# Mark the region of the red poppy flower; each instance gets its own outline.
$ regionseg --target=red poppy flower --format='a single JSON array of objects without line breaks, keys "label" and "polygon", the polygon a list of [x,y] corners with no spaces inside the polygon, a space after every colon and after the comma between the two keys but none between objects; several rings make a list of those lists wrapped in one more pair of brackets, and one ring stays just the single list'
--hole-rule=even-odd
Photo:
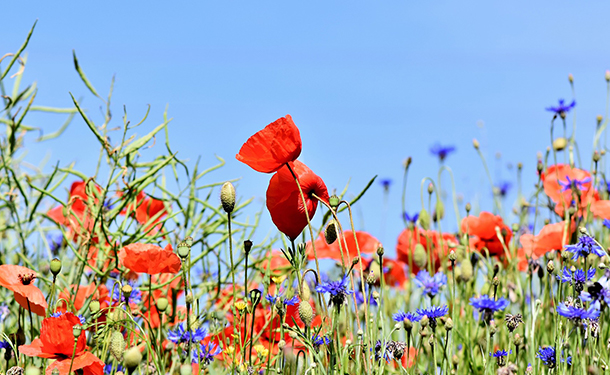
[{"label": "red poppy flower", "polygon": [[[59,206],[50,210],[47,214],[52,220],[61,225],[67,226],[72,231],[79,233],[84,229],[91,232],[93,221],[88,210],[88,200],[91,195],[96,205],[99,201],[95,193],[87,193],[87,183],[84,181],[76,181],[71,186],[67,207]],[[98,193],[102,192],[102,188],[92,183],[90,186],[94,186]]]},{"label": "red poppy flower", "polygon": [[471,236],[471,243],[477,251],[482,251],[487,248],[491,256],[499,256],[504,254],[504,248],[496,232],[496,227],[498,227],[503,238],[504,242],[507,246],[512,237],[512,230],[504,223],[502,218],[487,212],[481,212],[480,217],[473,216],[469,216],[463,219],[461,225],[463,233],[467,233]]},{"label": "red poppy flower", "polygon": [[[307,225],[308,221],[305,212],[305,208],[297,185],[290,171],[287,166],[283,166],[274,175],[270,181],[266,196],[267,198],[266,203],[272,219],[279,230],[288,236],[292,240],[296,239]],[[296,160],[295,162],[290,164],[294,172],[297,177],[305,198],[307,205],[307,211],[311,219],[315,213],[318,203],[317,199],[313,197],[314,193],[323,200],[327,202],[329,198],[328,192],[326,186],[321,178],[314,173],[304,164]]]},{"label": "red poppy flower", "polygon": [[548,167],[546,171],[540,175],[543,183],[545,193],[556,203],[555,212],[563,218],[565,209],[576,203],[579,215],[586,215],[586,207],[599,199],[597,191],[593,188],[591,174],[587,171],[562,164],[556,164]]},{"label": "red poppy flower", "polygon": [[537,259],[543,256],[547,253],[554,250],[561,250],[566,243],[569,243],[570,238],[575,229],[575,223],[572,223],[567,234],[565,232],[566,225],[565,221],[545,225],[541,230],[538,235],[528,234],[521,235],[520,240],[521,244],[523,247],[525,255],[534,259]]},{"label": "red poppy flower", "polygon": [[159,246],[149,244],[135,243],[126,246],[121,249],[119,253],[119,259],[124,266],[135,272],[142,273],[146,273],[152,275],[162,273],[170,273],[174,274],[179,272],[181,265],[180,259],[173,251],[171,244],[168,244],[164,249]]},{"label": "red poppy flower", "polygon": [[590,209],[594,216],[599,218],[606,219],[610,219],[610,200],[598,200],[600,201],[592,202],[590,208]]},{"label": "red poppy flower", "polygon": [[[397,255],[397,260],[407,265],[411,264],[413,268],[411,272],[416,274],[421,270],[413,261],[413,257],[416,245],[420,244],[426,249],[430,248],[433,253],[432,257],[433,263],[433,267],[436,271],[440,266],[440,257],[445,257],[449,252],[449,244],[457,246],[458,242],[454,235],[447,233],[443,233],[441,237],[438,232],[431,230],[422,230],[418,228],[404,229],[399,236],[396,247]],[[428,256],[426,261],[430,261],[430,256]],[[440,249],[441,241],[442,239],[442,249]]]},{"label": "red poppy flower", "polygon": [[[161,288],[153,289],[149,305],[148,291],[145,288],[142,292],[142,301],[146,311],[144,315],[148,320],[152,328],[156,328],[160,326],[162,322],[171,325],[176,324],[186,319],[186,306],[176,306],[176,313],[173,312],[173,295],[178,299],[184,292],[184,284],[181,277],[176,277],[170,274],[160,274],[152,277],[152,283],[153,287],[160,284],[167,284]],[[156,305],[156,301],[162,297],[168,299],[168,306],[164,314],[159,314]],[[172,316],[174,316],[174,321],[170,321]]]},{"label": "red poppy flower", "polygon": [[[319,259],[328,258],[341,261],[341,249],[346,263],[350,263],[353,258],[359,255],[358,253],[352,230],[345,230],[343,235],[347,244],[347,250],[341,236],[334,242],[330,246],[326,243],[323,232],[315,242],[316,252]],[[368,233],[363,231],[356,231],[356,236],[361,254],[370,254],[375,253],[381,244],[377,239]],[[307,251],[308,259],[311,260],[315,259],[312,246],[311,245],[311,241],[307,241]],[[341,241],[341,248],[339,246],[339,241]]]},{"label": "red poppy flower", "polygon": [[[136,204],[130,203],[127,208],[122,211],[121,214],[125,215],[128,211],[133,213],[137,222],[143,225],[150,224],[143,229],[146,233],[151,230],[149,234],[154,235],[161,229],[161,219],[169,213],[165,205],[164,201],[147,196],[144,192],[140,192],[136,197]],[[148,222],[154,218],[154,220],[150,223]],[[154,226],[154,229],[150,229]]]},{"label": "red poppy flower", "polygon": [[25,267],[16,265],[0,265],[0,285],[1,285],[14,292],[15,299],[24,309],[29,310],[40,316],[45,316],[45,312],[48,306],[44,296],[41,290],[33,284],[36,277],[36,272]]},{"label": "red poppy flower", "polygon": [[[108,307],[110,302],[109,291],[107,287],[103,284],[99,285],[92,283],[88,285],[72,285],[68,288],[66,288],[59,294],[59,298],[68,301],[72,299],[71,295],[74,295],[74,302],[73,300],[74,311],[78,311],[82,309],[86,300],[93,294],[93,299],[99,301],[101,309]],[[67,309],[65,302],[61,301],[58,305],[58,309],[66,312]]]},{"label": "red poppy flower", "polygon": [[286,163],[295,161],[301,153],[301,141],[300,134],[290,115],[288,115],[266,126],[264,129],[251,136],[241,148],[239,152],[236,156],[236,159],[248,165],[255,170],[264,173],[271,173],[277,171]]},{"label": "red poppy flower", "polygon": [[[402,262],[384,256],[383,258],[384,282],[387,286],[400,288],[404,288],[407,282],[407,277],[405,271],[406,264]],[[377,277],[381,274],[378,259],[373,259],[369,260],[364,260],[365,263],[364,276],[367,277],[371,269]],[[376,284],[379,285],[379,278]]]},{"label": "red poppy flower", "polygon": [[[91,353],[86,351],[86,336],[83,330],[76,343],[76,348],[74,348],[75,343],[75,339],[73,335],[73,326],[78,325],[82,325],[79,318],[70,312],[66,312],[57,317],[50,317],[43,320],[39,338],[33,340],[31,344],[18,346],[19,352],[31,357],[38,357],[56,360],[46,368],[46,374],[51,375],[54,369],[57,368],[60,375],[68,375],[71,367],[73,372],[82,369],[84,375],[103,375],[104,362]],[[72,358],[74,350],[74,358]]]}]

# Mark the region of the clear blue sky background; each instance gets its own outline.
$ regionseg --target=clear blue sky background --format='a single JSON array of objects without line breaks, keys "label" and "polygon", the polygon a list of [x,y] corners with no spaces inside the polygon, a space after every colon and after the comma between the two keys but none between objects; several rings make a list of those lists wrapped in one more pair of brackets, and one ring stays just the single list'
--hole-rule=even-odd
[{"label": "clear blue sky background", "polygon": [[[428,151],[436,141],[458,147],[446,162],[455,171],[457,188],[466,201],[480,201],[480,209],[492,210],[491,188],[472,145],[472,137],[480,140],[495,179],[514,180],[515,171],[506,165],[524,162],[525,192],[534,190],[536,153],[548,147],[551,114],[543,110],[561,98],[573,99],[567,79],[569,72],[575,76],[579,143],[588,167],[596,115],[605,113],[606,89],[603,72],[610,67],[610,48],[607,28],[610,2],[590,1],[584,6],[571,1],[531,1],[491,2],[324,1],[138,2],[134,1],[74,2],[33,1],[4,3],[0,40],[0,55],[18,49],[35,19],[39,20],[28,50],[28,63],[23,82],[38,81],[38,104],[71,107],[70,93],[85,97],[84,104],[93,117],[99,119],[99,103],[87,91],[72,67],[72,49],[76,51],[83,69],[101,94],[106,96],[112,76],[117,75],[113,103],[115,125],[120,126],[123,103],[134,122],[144,114],[147,104],[152,105],[151,116],[137,134],[143,134],[161,122],[165,105],[169,105],[171,141],[181,157],[194,161],[201,155],[203,167],[213,165],[216,155],[226,158],[226,167],[210,176],[210,182],[239,177],[238,192],[243,197],[255,196],[257,208],[262,206],[269,176],[257,173],[233,158],[247,137],[279,117],[291,113],[304,139],[301,159],[326,181],[328,188],[341,190],[351,178],[350,193],[357,193],[374,175],[394,179],[385,209],[382,188],[376,183],[359,205],[357,224],[379,238],[391,250],[402,227],[400,195],[403,159],[413,156],[408,193],[408,211],[419,211],[419,182],[426,176],[436,177],[438,162]],[[95,141],[80,118],[75,120],[63,138],[31,148],[29,160],[38,160],[50,151],[50,161],[75,162],[84,172],[93,172]],[[63,116],[31,117],[31,123],[51,132],[61,124]],[[457,226],[450,211],[445,227],[455,230]],[[265,210],[263,224],[268,232],[273,227]],[[515,198],[514,187],[508,201]]]}]

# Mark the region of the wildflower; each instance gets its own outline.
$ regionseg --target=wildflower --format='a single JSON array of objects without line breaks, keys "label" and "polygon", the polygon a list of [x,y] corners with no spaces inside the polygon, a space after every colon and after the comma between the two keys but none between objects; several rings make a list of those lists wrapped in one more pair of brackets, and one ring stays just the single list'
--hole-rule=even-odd
[{"label": "wildflower", "polygon": [[63,242],[63,237],[60,233],[59,235],[51,236],[53,235],[48,235],[46,236],[49,247],[52,255],[56,257],[59,253],[59,251]]},{"label": "wildflower", "polygon": [[379,275],[383,274],[384,282],[386,286],[401,288],[407,283],[407,276],[405,272],[405,265],[403,262],[384,256],[382,260],[384,265],[380,268],[378,259],[371,259],[370,261],[364,260],[365,264],[364,271],[365,274],[372,272],[375,279],[373,282],[374,285],[380,285],[380,280]]},{"label": "wildflower", "polygon": [[[111,363],[104,365],[104,374],[109,375],[115,374],[116,373],[121,372],[125,373],[125,369],[121,364],[117,364],[116,367]],[[114,372],[113,370],[114,367]]]},{"label": "wildflower", "polygon": [[591,237],[587,235],[583,235],[579,237],[577,244],[571,245],[566,245],[565,250],[573,253],[572,260],[576,261],[580,257],[586,258],[589,254],[593,253],[599,257],[603,257],[606,253],[598,243]]},{"label": "wildflower", "polygon": [[[564,212],[572,203],[575,194],[580,195],[579,202],[579,206],[576,207],[580,216],[585,215],[588,206],[590,205],[593,212],[593,203],[598,200],[598,195],[591,182],[591,175],[588,171],[576,168],[566,164],[550,165],[545,172],[540,175],[546,195],[556,204],[555,211],[559,216],[564,217]],[[577,185],[570,182],[567,183],[563,181],[579,181]]]},{"label": "wildflower", "polygon": [[561,116],[563,119],[568,111],[569,112],[572,108],[574,108],[576,104],[575,100],[574,100],[569,104],[565,104],[565,100],[563,99],[559,99],[559,103],[558,106],[554,106],[548,107],[545,109],[548,111],[554,112],[555,114]]},{"label": "wildflower", "polygon": [[399,236],[398,241],[396,246],[397,260],[405,264],[414,266],[410,272],[417,273],[421,269],[414,261],[414,256],[417,245],[421,245],[425,251],[425,255],[426,261],[433,263],[433,270],[437,270],[440,265],[440,259],[448,254],[450,250],[450,246],[459,245],[455,235],[448,233],[439,234],[438,232],[431,230],[423,230],[415,227],[403,230]]},{"label": "wildflower", "polygon": [[[496,358],[497,364],[500,368],[501,367],[506,365],[506,358],[504,357],[507,357],[509,353],[505,350],[497,350],[496,352],[492,353],[489,355],[495,358]],[[512,350],[510,352],[512,355]]]},{"label": "wildflower", "polygon": [[431,298],[438,294],[441,287],[447,284],[447,276],[440,272],[436,273],[432,278],[428,271],[423,270],[419,271],[415,278],[415,281],[418,286],[424,288],[424,292],[430,296]]},{"label": "wildflower", "polygon": [[[56,312],[51,314],[50,317],[60,317],[65,313],[62,311],[56,311]],[[83,315],[79,314],[77,315],[75,315],[79,318],[81,325],[84,325],[86,321],[86,319]]]},{"label": "wildflower", "polygon": [[545,225],[540,231],[538,235],[526,233],[520,236],[520,241],[526,255],[534,259],[538,259],[551,251],[563,249],[563,243],[564,233],[568,239],[575,229],[575,224],[571,224],[566,232],[566,225],[565,220],[557,223]]},{"label": "wildflower", "polygon": [[576,324],[582,323],[582,320],[589,319],[596,319],[600,316],[600,311],[598,306],[594,304],[587,309],[583,307],[578,307],[573,305],[569,305],[565,303],[560,303],[557,307],[557,313],[571,320]]},{"label": "wildflower", "polygon": [[347,299],[347,296],[352,294],[354,292],[347,289],[348,285],[348,273],[339,281],[329,281],[322,284],[318,284],[315,289],[319,293],[330,293],[329,305],[333,305],[340,309],[341,305],[345,303]]},{"label": "wildflower", "polygon": [[[271,216],[272,220],[279,230],[293,240],[299,236],[308,223],[308,219],[305,212],[305,207],[298,187],[291,172],[287,166],[283,166],[272,177],[269,184],[266,195],[266,204]],[[290,166],[297,177],[307,205],[307,212],[311,220],[317,208],[318,200],[312,196],[314,194],[324,201],[328,201],[329,198],[326,186],[321,178],[314,173],[304,164],[298,161],[294,161]]]},{"label": "wildflower", "polygon": [[591,178],[590,177],[586,177],[581,180],[575,179],[571,179],[570,176],[565,176],[566,180],[565,182],[560,180],[559,183],[563,188],[560,190],[563,192],[571,189],[573,191],[577,191],[575,190],[581,191],[586,189],[585,184],[587,184],[591,182]]},{"label": "wildflower", "polygon": [[392,340],[387,343],[386,348],[386,352],[388,352],[390,358],[396,359],[397,360],[401,360],[405,352],[406,348],[406,343],[399,341],[394,341]]},{"label": "wildflower", "polygon": [[495,189],[496,194],[502,197],[505,197],[508,193],[508,192],[512,185],[509,181],[503,181],[496,185],[494,191]]},{"label": "wildflower", "polygon": [[610,290],[606,287],[604,287],[600,282],[596,282],[589,286],[587,292],[581,291],[580,297],[583,302],[591,302],[604,301],[608,305],[610,305]]},{"label": "wildflower", "polygon": [[266,126],[265,128],[251,136],[241,148],[239,152],[236,156],[236,159],[246,164],[255,170],[264,173],[271,173],[277,171],[285,164],[289,162],[293,162],[297,159],[301,152],[302,145],[299,131],[289,114]]},{"label": "wildflower", "polygon": [[136,285],[135,281],[127,281],[127,283],[123,285],[125,286],[129,285],[132,290],[130,294],[123,293],[119,287],[114,287],[113,289],[112,302],[116,303],[119,302],[124,302],[130,304],[139,304],[142,300],[142,293]]},{"label": "wildflower", "polygon": [[[357,304],[360,305],[364,304],[365,300],[365,296],[364,293],[357,291],[355,294]],[[368,300],[369,305],[377,306],[377,302],[376,301],[374,297],[373,299],[372,293],[369,297],[369,302]]]},{"label": "wildflower", "polygon": [[[462,231],[471,235],[471,246],[481,252],[486,248],[491,256],[499,256],[505,254],[504,245],[508,246],[508,244],[512,237],[512,231],[503,221],[501,217],[488,212],[481,212],[479,217],[473,216],[468,216],[462,220],[461,225]],[[495,228],[499,228],[499,232],[503,240],[501,241]]]},{"label": "wildflower", "polygon": [[192,353],[192,363],[199,363],[206,367],[213,361],[216,356],[222,353],[222,349],[214,343],[210,342],[207,344],[200,343],[198,348],[194,349]]},{"label": "wildflower", "polygon": [[0,265],[0,285],[14,292],[14,299],[26,310],[30,310],[34,313],[40,316],[46,316],[45,312],[47,307],[47,303],[41,290],[33,284],[37,275],[34,271],[22,266],[14,265]]},{"label": "wildflower", "polygon": [[203,328],[199,327],[195,329],[187,330],[185,323],[181,323],[176,329],[168,332],[167,339],[176,344],[185,343],[192,342],[190,343],[198,342],[202,341],[206,336],[207,331]]},{"label": "wildflower", "polygon": [[415,225],[419,217],[419,212],[414,213],[413,215],[409,215],[407,212],[403,212],[403,218],[404,220],[412,225]]},{"label": "wildflower", "polygon": [[148,232],[150,235],[154,235],[161,229],[162,223],[160,223],[161,219],[168,214],[168,211],[164,202],[164,201],[148,196],[143,192],[139,192],[135,200],[135,204],[132,203],[127,206],[127,209],[122,211],[121,214],[125,214],[128,212],[132,212],[137,222],[143,225],[148,224],[144,229],[144,232]]},{"label": "wildflower", "polygon": [[480,313],[483,313],[483,319],[487,322],[493,318],[493,314],[497,311],[503,310],[509,305],[509,301],[504,298],[500,298],[497,300],[492,299],[487,295],[483,295],[479,297],[472,297],[470,300],[470,305],[479,310]]},{"label": "wildflower", "polygon": [[606,228],[610,229],[610,220],[606,219],[603,220],[603,224]]},{"label": "wildflower", "polygon": [[331,340],[328,336],[324,335],[325,336],[313,335],[312,338],[312,343],[315,349],[320,349],[318,348],[322,345],[326,345],[330,344]]},{"label": "wildflower", "polygon": [[[555,347],[551,346],[545,347],[539,347],[539,350],[536,356],[538,358],[550,369],[554,369],[556,365],[556,351]],[[570,365],[572,364],[572,356],[568,356],[566,360],[562,358],[561,360],[562,364],[565,361]]]},{"label": "wildflower", "polygon": [[569,283],[574,286],[575,292],[580,293],[584,288],[584,284],[593,278],[596,272],[596,268],[590,268],[585,274],[585,270],[577,269],[573,272],[566,267],[564,267],[563,273],[561,276],[557,276],[557,279],[562,281],[564,283]]},{"label": "wildflower", "polygon": [[405,318],[412,322],[419,322],[422,318],[422,316],[414,313],[409,312],[405,312],[399,311],[399,312],[393,315],[393,320],[400,323],[400,322],[404,322]]},{"label": "wildflower", "polygon": [[422,319],[425,315],[429,320],[430,327],[434,330],[437,324],[436,319],[441,317],[447,314],[448,310],[447,304],[441,307],[434,306],[424,309],[417,309],[417,313]]},{"label": "wildflower", "polygon": [[122,248],[119,253],[119,258],[124,266],[135,272],[153,275],[161,273],[170,273],[174,274],[180,272],[181,262],[178,256],[173,251],[171,244],[169,244],[164,248],[152,244],[134,243]]},{"label": "wildflower", "polygon": [[73,325],[81,326],[79,318],[70,312],[68,312],[58,317],[51,317],[45,318],[42,322],[39,338],[33,340],[31,344],[27,345],[21,345],[18,349],[20,353],[32,357],[38,357],[56,360],[47,366],[46,374],[51,375],[54,369],[58,369],[60,375],[68,375],[70,371],[82,370],[84,375],[103,375],[105,363],[91,353],[86,350],[86,336],[83,330],[75,341],[75,337],[73,333]]},{"label": "wildflower", "polygon": [[507,313],[505,316],[505,320],[507,327],[511,333],[519,326],[519,324],[523,323],[523,318],[521,314],[512,315]]},{"label": "wildflower", "polygon": [[[330,258],[341,262],[343,251],[343,258],[347,262],[357,255],[359,247],[361,254],[374,254],[381,242],[369,233],[364,231],[355,231],[356,241],[354,238],[354,232],[347,230],[339,237],[339,240],[329,245],[325,240],[323,232],[315,242],[316,253],[319,259]],[[309,240],[306,245],[307,255],[309,260],[315,259],[313,248]],[[356,244],[357,239],[358,244],[358,248]]]},{"label": "wildflower", "polygon": [[437,143],[430,147],[430,151],[432,155],[437,156],[441,162],[451,153],[457,150],[454,146],[442,146],[438,143]]}]

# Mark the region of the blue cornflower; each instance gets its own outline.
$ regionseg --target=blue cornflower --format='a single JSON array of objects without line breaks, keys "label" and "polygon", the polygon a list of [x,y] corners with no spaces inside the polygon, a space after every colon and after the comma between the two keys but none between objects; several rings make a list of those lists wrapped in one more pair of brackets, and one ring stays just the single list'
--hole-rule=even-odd
[{"label": "blue cornflower", "polygon": [[571,245],[566,245],[564,250],[574,253],[572,260],[576,260],[580,257],[586,258],[589,254],[593,253],[599,257],[603,257],[606,253],[596,241],[591,237],[587,235],[583,235],[579,237],[577,244]]},{"label": "blue cornflower", "polygon": [[603,301],[610,306],[610,290],[602,285],[599,281],[592,284],[594,285],[589,286],[587,292],[581,291],[580,297],[583,302],[592,302]]},{"label": "blue cornflower", "polygon": [[608,228],[610,229],[610,220],[606,219],[603,220],[603,225]]},{"label": "blue cornflower", "polygon": [[419,215],[419,213],[416,213],[411,216],[407,212],[403,212],[403,219],[409,223],[414,224],[417,222]]},{"label": "blue cornflower", "polygon": [[422,316],[409,312],[405,312],[399,311],[399,312],[393,315],[393,320],[400,323],[407,319],[412,322],[419,322],[422,318]]},{"label": "blue cornflower", "polygon": [[568,282],[571,284],[575,283],[579,283],[583,284],[592,279],[596,272],[596,268],[590,268],[585,275],[584,270],[576,269],[572,274],[571,270],[564,266],[563,274],[561,276],[557,276],[558,279],[565,283]]},{"label": "blue cornflower", "polygon": [[313,335],[312,338],[312,342],[315,348],[318,349],[320,346],[325,344],[326,345],[330,344],[331,340],[330,338],[325,335],[326,336]]},{"label": "blue cornflower", "polygon": [[1,306],[0,304],[0,322],[3,322],[9,315],[10,311],[7,305],[6,304],[2,304]]},{"label": "blue cornflower", "polygon": [[496,186],[496,191],[499,196],[504,197],[508,194],[508,192],[512,185],[511,182],[507,181],[502,181]]},{"label": "blue cornflower", "polygon": [[4,349],[8,352],[10,350],[12,350],[10,343],[8,341],[0,340],[0,349]]},{"label": "blue cornflower", "polygon": [[[556,365],[556,351],[554,346],[548,346],[543,348],[539,346],[539,350],[536,356],[538,358],[550,369],[554,369]],[[570,366],[572,364],[571,360],[571,356],[569,356],[565,361],[562,357],[561,362],[567,361]]]},{"label": "blue cornflower", "polygon": [[558,181],[559,183],[562,187],[561,192],[566,191],[571,189],[572,191],[579,190],[584,190],[585,188],[584,184],[591,182],[591,178],[589,177],[583,178],[582,180],[574,179],[573,180],[568,176],[565,177],[567,181]]},{"label": "blue cornflower", "polygon": [[[104,373],[108,375],[109,375],[113,374],[113,364],[109,363],[104,366]],[[121,364],[117,364],[115,368],[115,373],[118,372],[123,372],[124,374],[125,370],[124,368]]]},{"label": "blue cornflower", "polygon": [[447,304],[441,307],[434,306],[424,309],[418,309],[416,312],[422,319],[425,315],[429,319],[429,323],[433,331],[436,326],[436,319],[441,317],[447,314],[448,310]]},{"label": "blue cornflower", "polygon": [[509,353],[505,350],[497,350],[496,352],[492,353],[490,351],[490,356],[496,358],[497,364],[501,367],[505,365],[506,361],[505,356],[506,358],[509,354],[512,354],[512,349]]},{"label": "blue cornflower", "polygon": [[483,313],[483,317],[485,321],[490,321],[496,311],[503,310],[509,305],[509,301],[505,298],[500,298],[497,300],[492,299],[487,295],[483,295],[479,297],[472,297],[469,304],[478,309],[480,313]]},{"label": "blue cornflower", "polygon": [[424,288],[424,292],[430,296],[430,297],[434,297],[439,291],[441,287],[447,284],[447,276],[440,272],[436,273],[432,278],[428,271],[422,270],[419,271],[414,280],[418,286]]},{"label": "blue cornflower", "polygon": [[[56,311],[56,312],[51,314],[50,317],[54,317],[55,318],[60,317],[65,313],[62,311]],[[77,315],[75,314],[79,319],[81,323],[81,325],[84,325],[86,321],[86,319],[83,315],[79,314]]]},{"label": "blue cornflower", "polygon": [[215,356],[219,355],[222,352],[222,348],[211,342],[206,345],[200,342],[199,348],[196,348],[192,353],[192,363],[201,363],[204,367],[209,365],[213,361]]},{"label": "blue cornflower", "polygon": [[58,255],[60,249],[63,242],[63,235],[60,234],[56,235],[51,235],[49,233],[46,237],[50,250],[53,255]]},{"label": "blue cornflower", "polygon": [[574,99],[570,104],[566,105],[564,99],[559,99],[559,105],[555,107],[553,106],[545,108],[547,109],[545,110],[553,112],[557,115],[564,117],[566,113],[570,111],[571,109],[575,107],[576,103]]},{"label": "blue cornflower", "polygon": [[346,302],[347,296],[352,294],[354,292],[347,289],[348,285],[348,277],[347,273],[340,281],[327,281],[322,284],[318,284],[315,289],[319,293],[330,293],[329,305],[333,305],[340,309],[340,306]]},{"label": "blue cornflower", "polygon": [[[357,291],[359,292],[355,292],[356,301],[358,305],[360,305],[364,303],[365,301],[364,293]],[[377,306],[377,301],[372,297],[374,296],[370,295],[369,300],[369,305]]]},{"label": "blue cornflower", "polygon": [[176,344],[183,343],[188,343],[190,338],[190,342],[198,342],[204,339],[207,333],[205,329],[200,327],[196,329],[191,331],[187,331],[185,323],[181,323],[176,330],[168,332],[167,338],[171,341]]},{"label": "blue cornflower", "polygon": [[380,183],[385,191],[388,191],[392,182],[392,180],[388,178],[385,178],[380,180]]},{"label": "blue cornflower", "polygon": [[573,306],[569,306],[564,303],[562,303],[557,306],[557,313],[571,320],[576,324],[580,322],[585,319],[597,319],[600,314],[599,308],[595,304],[591,306],[587,309],[580,307]]},{"label": "blue cornflower", "polygon": [[430,147],[430,152],[434,155],[438,157],[440,161],[443,161],[448,155],[456,150],[457,149],[453,146],[442,146],[438,143],[437,143]]},{"label": "blue cornflower", "polygon": [[[279,301],[281,301],[285,293],[284,283],[282,283],[279,288],[278,292],[275,296],[268,294],[265,296],[266,300],[271,303],[270,304],[274,305]],[[291,298],[284,298],[282,303],[286,306],[293,306],[299,302],[299,297],[295,295]]]},{"label": "blue cornflower", "polygon": [[121,298],[121,302],[137,304],[142,301],[142,293],[137,287],[135,281],[127,281],[127,284],[132,287],[132,291],[129,296],[121,292],[121,287],[114,287],[113,291],[112,302],[119,302],[119,298]]}]

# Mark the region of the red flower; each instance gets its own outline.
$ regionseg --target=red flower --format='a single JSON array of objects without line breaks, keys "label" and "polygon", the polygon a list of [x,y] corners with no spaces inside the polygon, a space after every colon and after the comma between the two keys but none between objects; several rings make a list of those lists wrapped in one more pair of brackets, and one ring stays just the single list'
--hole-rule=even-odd
[{"label": "red flower", "polygon": [[487,212],[481,212],[480,217],[472,216],[468,216],[462,220],[461,226],[464,233],[468,233],[471,237],[471,243],[478,251],[482,252],[484,248],[488,249],[490,255],[495,256],[499,256],[505,253],[504,248],[500,240],[496,231],[497,226],[507,247],[512,237],[512,230],[504,223],[502,218]]},{"label": "red flower", "polygon": [[37,275],[34,271],[22,266],[14,265],[0,265],[0,285],[1,285],[14,292],[15,300],[26,310],[30,309],[34,313],[40,316],[45,316],[45,312],[48,306],[42,291],[37,287],[33,283]]},{"label": "red flower", "polygon": [[[67,301],[71,301],[74,294],[74,290],[76,290],[73,303],[74,311],[78,311],[83,307],[86,300],[93,294],[93,300],[99,301],[101,309],[108,307],[110,302],[109,291],[107,287],[103,284],[97,285],[94,283],[87,285],[72,285],[68,288],[66,288],[59,294],[59,298]],[[67,310],[66,303],[62,300],[58,305],[58,309],[65,311]]]},{"label": "red flower", "polygon": [[524,254],[534,259],[535,260],[543,256],[547,253],[554,250],[561,250],[566,243],[569,243],[571,235],[574,231],[575,227],[575,223],[572,223],[568,233],[565,233],[565,221],[545,225],[541,230],[538,235],[529,234],[529,233],[521,235],[520,240],[524,250]]},{"label": "red flower", "polygon": [[119,251],[119,259],[124,266],[135,272],[142,273],[146,273],[152,275],[162,273],[170,273],[174,274],[179,272],[181,266],[181,262],[179,258],[173,251],[171,244],[168,244],[164,249],[159,246],[149,244],[136,243],[125,246]]},{"label": "red flower", "polygon": [[556,203],[555,211],[559,216],[564,217],[565,209],[576,203],[579,215],[586,215],[587,206],[599,199],[597,191],[593,188],[591,174],[587,171],[562,164],[556,164],[548,167],[546,171],[540,175],[543,183],[545,193]]},{"label": "red flower", "polygon": [[301,152],[301,141],[300,134],[290,115],[288,115],[266,126],[264,129],[251,136],[241,148],[239,152],[236,156],[236,159],[248,165],[255,170],[264,173],[271,173],[277,171],[285,164],[296,160]]},{"label": "red flower", "polygon": [[[160,223],[161,219],[169,213],[165,206],[164,201],[147,196],[144,192],[140,192],[136,197],[136,204],[130,203],[127,208],[120,213],[125,214],[129,211],[133,213],[137,222],[143,225],[148,224],[151,219],[155,218],[149,225],[144,228],[144,232],[148,232],[150,230],[149,234],[154,235],[160,230],[162,224]],[[150,229],[154,226],[154,229]]]},{"label": "red flower", "polygon": [[[341,252],[339,246],[339,241],[341,241],[341,247],[346,263],[350,263],[352,259],[358,255],[353,233],[351,230],[345,230],[343,235],[347,244],[347,252],[341,236],[339,236],[336,241],[329,245],[326,243],[323,232],[315,242],[316,252],[319,259],[328,258],[341,261]],[[356,231],[356,235],[361,255],[367,253],[371,254],[375,252],[381,244],[377,239],[368,233],[363,231]],[[307,241],[307,253],[309,261],[314,259],[314,253],[311,245],[311,241]]]},{"label": "red flower", "polygon": [[[392,287],[403,288],[405,287],[407,280],[405,269],[406,264],[400,261],[385,257],[383,257],[384,281],[385,285]],[[379,279],[381,272],[379,265],[378,259],[365,260],[365,264],[364,277],[367,277],[371,269],[377,278],[376,286],[380,284]]]},{"label": "red flower", "polygon": [[[396,247],[397,255],[397,260],[407,265],[412,264],[411,273],[417,274],[420,269],[413,260],[414,251],[417,244],[421,245],[426,249],[430,248],[433,253],[432,257],[433,263],[433,267],[436,271],[440,265],[440,257],[446,256],[449,252],[449,244],[458,246],[458,242],[453,234],[443,233],[441,237],[438,232],[430,230],[423,230],[416,228],[403,230],[399,236]],[[439,247],[442,238],[442,251]],[[430,257],[428,253],[427,260],[430,263]]]},{"label": "red flower", "polygon": [[[274,175],[271,179],[267,191],[267,207],[271,215],[273,221],[280,231],[287,235],[292,240],[296,239],[307,225],[308,221],[305,212],[305,208],[297,185],[290,171],[287,166],[283,166]],[[305,198],[310,219],[312,218],[316,210],[318,204],[317,199],[313,197],[314,193],[324,201],[328,201],[329,198],[326,186],[321,178],[314,173],[304,164],[298,161],[290,164],[294,172],[297,177]]]},{"label": "red flower", "polygon": [[[79,233],[84,229],[91,231],[93,223],[92,218],[88,209],[88,200],[91,193],[87,194],[87,183],[83,180],[72,183],[70,191],[68,204],[65,206],[59,206],[50,210],[47,214],[52,220],[61,225],[67,226],[72,231]],[[99,200],[94,193],[92,197],[94,203],[98,204]],[[92,183],[99,194],[103,190],[98,186]]]},{"label": "red flower", "polygon": [[69,311],[57,317],[50,317],[43,320],[39,338],[32,341],[31,345],[23,345],[19,346],[19,352],[28,356],[52,359],[56,360],[46,368],[46,374],[51,375],[54,369],[57,368],[60,375],[68,375],[71,367],[73,372],[82,369],[84,375],[103,375],[104,363],[92,353],[85,351],[86,347],[86,336],[84,331],[82,331],[76,343],[73,362],[72,358],[75,342],[73,334],[73,326],[78,325],[82,325],[79,318]]}]

